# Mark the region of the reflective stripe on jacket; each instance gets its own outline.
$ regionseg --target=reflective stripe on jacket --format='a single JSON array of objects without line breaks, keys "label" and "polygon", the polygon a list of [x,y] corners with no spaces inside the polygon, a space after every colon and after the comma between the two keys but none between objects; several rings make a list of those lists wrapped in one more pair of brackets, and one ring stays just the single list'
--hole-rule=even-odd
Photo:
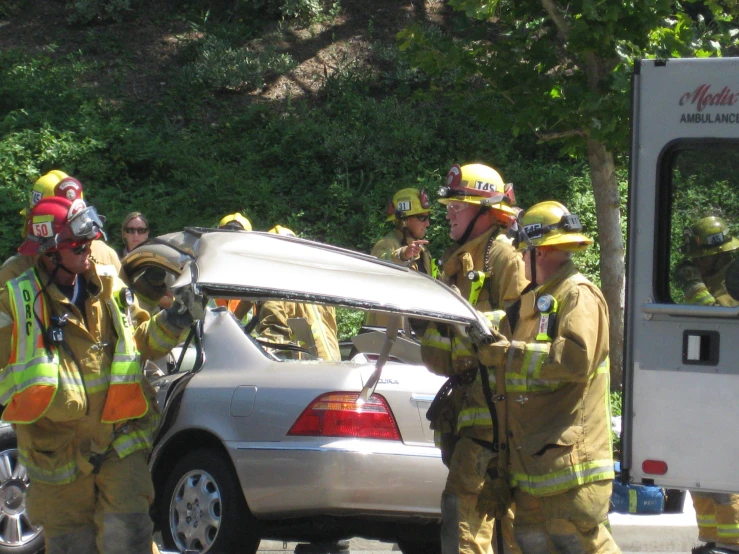
[{"label": "reflective stripe on jacket", "polygon": [[[39,323],[43,324],[44,330],[49,328],[50,318],[48,307],[39,293],[41,289],[35,270],[31,269],[7,283],[15,322],[12,337],[11,357],[7,368],[0,373],[0,403],[6,407],[3,413],[3,420],[13,423],[30,423],[40,418],[47,410],[57,391],[59,380],[59,358],[55,348],[46,349],[42,330]],[[67,384],[71,387],[80,386],[81,382]]]},{"label": "reflective stripe on jacket", "polygon": [[[102,415],[108,400],[113,358],[119,353],[129,352],[130,348],[117,348],[118,336],[115,319],[123,316],[115,301],[116,291],[123,287],[111,266],[93,264],[83,275],[88,295],[83,307],[75,305],[52,282],[43,293],[51,317],[67,316],[67,323],[63,329],[64,347],[58,349],[58,374],[57,391],[44,415],[32,423],[15,425],[18,443],[19,458],[25,466],[32,481],[56,484],[71,482],[80,474],[89,475],[94,468],[88,461],[93,453],[105,453],[112,447],[119,456],[123,457],[133,452],[150,448],[150,438],[158,419],[156,393],[146,379],[140,380],[150,408],[144,416],[114,424],[102,422]],[[143,359],[158,359],[167,353],[177,342],[182,329],[168,322],[165,311],[152,317],[134,300],[134,305],[129,310],[136,330],[132,332],[137,350]],[[0,380],[6,378],[11,361],[16,355],[15,339],[16,321],[11,288],[6,285],[0,293]],[[39,263],[35,268],[40,284],[50,283],[50,276]],[[116,309],[113,314],[106,301],[113,298]],[[41,316],[42,304],[36,304],[36,311]],[[123,373],[131,368],[124,360]]]},{"label": "reflective stripe on jacket", "polygon": [[133,326],[129,311],[130,306],[124,305],[121,296],[124,288],[121,281],[115,280],[113,284],[112,297],[106,298],[105,302],[111,314],[111,320],[115,328],[117,339],[110,374],[110,384],[101,420],[104,423],[114,423],[142,417],[150,409],[142,388],[141,383],[143,376],[137,351],[133,336]]},{"label": "reflective stripe on jacket", "polygon": [[[560,493],[584,484],[614,478],[610,428],[608,341],[608,311],[600,290],[579,273],[570,261],[543,285],[522,297],[519,318],[510,346],[494,344],[487,348],[504,351],[499,358],[504,360],[508,350],[514,349],[511,366],[506,373],[507,405],[509,417],[511,478],[512,484],[531,494],[540,496]],[[541,315],[536,308],[536,300],[543,294],[552,295],[558,304],[556,328],[552,330],[551,341],[535,340],[540,335]]]},{"label": "reflective stripe on jacket", "polygon": [[[89,392],[85,382],[77,371],[60,378],[59,358],[56,346],[49,345],[50,357],[44,345],[44,334],[50,327],[49,310],[35,271],[31,269],[7,283],[15,322],[13,331],[14,347],[11,351],[11,360],[6,370],[0,373],[0,403],[8,405],[3,414],[3,420],[13,423],[32,423],[41,417],[49,407],[59,386],[69,390],[76,389],[77,394],[84,396]],[[110,375],[90,379],[89,385],[95,391],[108,389],[102,420],[105,424],[142,417],[149,408],[141,387],[142,374],[134,341],[128,307],[123,306],[120,299],[122,283],[116,279],[113,290],[113,297],[105,299],[117,337]],[[44,330],[39,325],[37,311],[41,311]]]},{"label": "reflective stripe on jacket", "polygon": [[[491,326],[495,326],[504,334],[511,332],[501,310],[518,298],[527,284],[522,258],[511,245],[495,240],[500,231],[497,225],[480,236],[463,245],[454,247],[445,253],[441,279],[445,284],[456,286],[463,298],[469,298],[472,287],[468,274],[472,271],[483,271],[487,274],[483,287],[478,290],[476,309],[488,315]],[[468,336],[460,335],[450,325],[431,323],[427,327],[422,340],[422,356],[425,365],[435,374],[450,376],[478,367],[477,354]],[[455,431],[459,434],[489,441],[493,436],[491,412],[485,398],[481,378],[479,372],[472,383],[455,387],[453,392],[456,423]],[[494,372],[488,372],[494,391],[495,381]],[[489,264],[485,268],[486,257]]]}]

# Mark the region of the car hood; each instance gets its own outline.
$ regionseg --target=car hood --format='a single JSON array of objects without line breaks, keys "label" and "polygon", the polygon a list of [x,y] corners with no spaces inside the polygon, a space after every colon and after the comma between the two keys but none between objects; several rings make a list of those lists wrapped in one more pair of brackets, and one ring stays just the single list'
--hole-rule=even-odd
[{"label": "car hood", "polygon": [[186,289],[203,298],[236,298],[256,300],[283,300],[334,305],[459,324],[472,329],[474,335],[489,339],[490,335],[485,319],[463,298],[441,282],[406,267],[390,263],[365,254],[298,238],[267,233],[188,228],[181,232],[160,236],[138,247],[123,260],[125,271],[131,276],[144,267],[158,267],[179,276],[171,286],[175,294]]}]

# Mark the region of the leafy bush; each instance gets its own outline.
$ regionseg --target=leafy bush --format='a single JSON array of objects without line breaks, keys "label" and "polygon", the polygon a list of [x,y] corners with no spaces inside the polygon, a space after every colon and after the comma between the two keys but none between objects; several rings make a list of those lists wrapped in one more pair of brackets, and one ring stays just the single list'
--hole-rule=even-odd
[{"label": "leafy bush", "polygon": [[[583,163],[559,158],[556,151],[527,137],[514,138],[483,117],[489,99],[475,88],[456,96],[412,94],[403,75],[422,84],[424,75],[410,74],[395,50],[383,53],[385,64],[379,73],[351,63],[331,75],[316,99],[267,104],[240,102],[234,110],[233,95],[213,95],[214,90],[245,90],[262,84],[265,72],[285,70],[290,61],[268,50],[257,51],[233,46],[246,39],[233,24],[219,24],[205,16],[197,34],[207,36],[182,48],[184,56],[170,66],[168,94],[160,103],[134,103],[122,98],[113,103],[102,98],[100,89],[78,86],[100,70],[81,53],[59,58],[12,51],[0,53],[0,157],[10,200],[0,207],[8,231],[0,242],[0,254],[8,255],[17,244],[18,212],[34,179],[55,167],[82,179],[88,199],[108,216],[111,242],[120,244],[117,228],[122,217],[134,208],[145,212],[156,235],[191,225],[213,226],[223,215],[241,209],[257,229],[267,229],[278,223],[294,229],[299,235],[366,252],[390,230],[384,221],[386,202],[399,187],[414,186],[426,189],[434,205],[428,234],[432,255],[439,256],[450,243],[445,213],[434,198],[451,163],[483,162],[498,168],[507,181],[513,181],[521,206],[556,197],[581,216],[590,235],[597,232],[587,170]],[[589,275],[598,275],[596,252],[583,261]]]},{"label": "leafy bush", "polygon": [[67,2],[67,8],[68,12],[67,21],[71,24],[76,24],[83,25],[98,21],[121,21],[126,15],[131,13],[134,7],[135,0],[72,0]]},{"label": "leafy bush", "polygon": [[7,17],[16,14],[22,10],[27,0],[2,0],[0,3],[0,16]]},{"label": "leafy bush", "polygon": [[[623,393],[620,391],[615,391],[610,393],[610,404],[612,417],[622,417],[622,407]],[[613,445],[614,459],[616,460],[620,460],[621,450],[621,435],[614,432],[611,427],[611,437]]]},{"label": "leafy bush", "polygon": [[355,310],[339,307],[336,312],[338,331],[338,340],[341,341],[347,340],[357,335],[363,323],[365,315],[365,312],[359,310]]},{"label": "leafy bush", "polygon": [[220,38],[209,36],[199,46],[197,59],[183,69],[183,77],[186,82],[199,85],[210,90],[221,91],[249,91],[261,88],[265,83],[265,76],[269,73],[283,73],[294,67],[295,63],[291,56],[287,54],[280,54],[270,47],[260,51],[251,50],[246,47],[236,48]]}]

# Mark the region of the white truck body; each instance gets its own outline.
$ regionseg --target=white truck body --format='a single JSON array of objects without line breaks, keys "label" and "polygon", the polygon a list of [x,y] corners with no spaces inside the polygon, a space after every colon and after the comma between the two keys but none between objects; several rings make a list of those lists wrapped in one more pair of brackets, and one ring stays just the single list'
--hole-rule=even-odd
[{"label": "white truck body", "polygon": [[737,235],[739,230],[739,214],[734,204],[739,204],[739,59],[735,58],[642,60],[635,65],[633,80],[630,179],[628,225],[622,467],[633,482],[676,488],[739,492],[739,308],[687,304],[674,278],[674,269],[682,256],[680,249],[684,225],[706,215],[722,215]]}]

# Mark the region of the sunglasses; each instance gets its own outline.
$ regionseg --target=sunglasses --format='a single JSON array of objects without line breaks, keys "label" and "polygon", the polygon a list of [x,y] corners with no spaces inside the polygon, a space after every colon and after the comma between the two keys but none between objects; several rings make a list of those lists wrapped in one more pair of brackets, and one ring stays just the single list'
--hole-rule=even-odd
[{"label": "sunglasses", "polygon": [[409,216],[409,218],[413,218],[417,220],[422,223],[429,221],[430,218],[429,215],[412,215],[414,216]]},{"label": "sunglasses", "polygon": [[146,227],[142,228],[136,227],[124,227],[124,232],[128,234],[137,234],[142,235],[148,233],[148,228]]},{"label": "sunglasses", "polygon": [[87,251],[89,248],[89,243],[85,243],[78,246],[71,248],[71,251],[76,255],[80,255]]}]

